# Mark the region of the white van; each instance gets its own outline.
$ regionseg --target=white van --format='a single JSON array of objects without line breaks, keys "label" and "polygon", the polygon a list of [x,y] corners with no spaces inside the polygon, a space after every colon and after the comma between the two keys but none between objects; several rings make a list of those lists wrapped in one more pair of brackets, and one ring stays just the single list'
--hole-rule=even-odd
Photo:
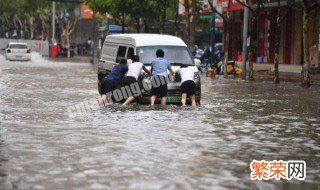
[{"label": "white van", "polygon": [[[171,64],[171,66],[174,71],[178,71],[181,65],[187,65],[191,67],[195,67],[195,63],[185,43],[178,37],[168,35],[152,34],[116,34],[107,36],[104,42],[98,67],[98,81],[99,92],[101,92],[100,86],[100,82],[104,76],[105,76],[112,70],[113,66],[117,65],[121,59],[132,59],[133,55],[138,55],[140,57],[140,61],[145,65],[147,69],[150,69],[152,61],[156,58],[156,50],[161,49],[164,51],[165,57]],[[169,76],[170,82],[168,85],[167,98],[168,96],[167,103],[180,103],[181,91],[180,93],[181,78],[177,72],[175,76]],[[201,94],[201,83],[199,73],[195,72],[196,92],[196,101],[200,104]],[[138,101],[142,103],[150,103],[150,91],[143,91]],[[138,81],[142,81],[146,76],[141,76]]]}]

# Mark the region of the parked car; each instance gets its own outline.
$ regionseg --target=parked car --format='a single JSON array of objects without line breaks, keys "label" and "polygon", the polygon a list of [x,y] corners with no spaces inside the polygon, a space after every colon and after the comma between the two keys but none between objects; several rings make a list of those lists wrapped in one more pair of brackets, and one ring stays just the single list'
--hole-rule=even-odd
[{"label": "parked car", "polygon": [[[115,34],[107,36],[104,42],[98,66],[98,84],[99,92],[101,92],[100,83],[103,77],[107,75],[112,69],[122,59],[132,59],[133,55],[137,55],[140,57],[140,61],[150,70],[152,61],[156,58],[156,53],[157,49],[162,49],[165,53],[164,57],[170,62],[172,69],[176,72],[176,76],[169,76],[170,80],[168,85],[167,98],[168,96],[167,103],[180,103],[181,91],[180,92],[181,80],[181,76],[175,71],[178,71],[182,65],[187,65],[190,67],[195,67],[195,63],[186,45],[183,40],[175,36],[154,34]],[[195,72],[196,94],[196,101],[200,104],[201,94],[201,84],[199,72]],[[150,90],[144,90],[141,95],[137,100],[141,103],[149,103],[151,94]],[[139,87],[143,86],[142,81],[148,80],[146,74],[138,78]],[[155,101],[159,102],[160,98]]]},{"label": "parked car", "polygon": [[5,56],[6,60],[15,61],[13,60],[20,61],[30,61],[31,59],[31,51],[27,43],[15,42],[10,42],[5,50]]}]

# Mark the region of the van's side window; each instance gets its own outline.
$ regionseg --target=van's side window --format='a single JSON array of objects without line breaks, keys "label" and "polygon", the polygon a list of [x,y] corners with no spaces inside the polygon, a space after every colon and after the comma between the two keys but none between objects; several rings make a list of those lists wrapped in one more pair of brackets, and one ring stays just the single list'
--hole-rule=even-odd
[{"label": "van's side window", "polygon": [[127,55],[127,59],[132,59],[134,55],[134,49],[131,47],[129,47]]},{"label": "van's side window", "polygon": [[102,52],[103,51],[101,58],[105,59],[107,61],[115,62],[115,54],[117,53],[118,47],[114,45],[106,44],[104,44],[103,48]]},{"label": "van's side window", "polygon": [[126,46],[119,46],[117,54],[116,62],[119,63],[121,59],[125,59],[125,56],[127,48]]}]

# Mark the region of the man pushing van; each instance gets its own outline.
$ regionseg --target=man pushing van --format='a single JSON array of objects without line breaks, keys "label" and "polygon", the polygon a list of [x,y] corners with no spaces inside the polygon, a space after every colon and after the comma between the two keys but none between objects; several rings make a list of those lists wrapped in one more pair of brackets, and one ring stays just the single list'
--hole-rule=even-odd
[{"label": "man pushing van", "polygon": [[121,59],[119,64],[113,67],[113,68],[109,74],[103,78],[101,83],[102,89],[101,98],[98,99],[98,100],[99,105],[104,105],[107,103],[113,102],[112,101],[111,96],[112,98],[112,92],[118,87],[125,75],[128,70],[127,64],[127,60],[125,59]]},{"label": "man pushing van", "polygon": [[173,76],[175,74],[174,73],[168,60],[164,58],[164,51],[161,49],[157,49],[156,54],[157,58],[153,60],[151,65],[152,79],[151,98],[150,97],[151,105],[153,106],[157,97],[161,98],[161,105],[166,105],[167,96],[167,92],[168,88],[167,85],[169,81],[168,76],[167,70],[169,70]]}]

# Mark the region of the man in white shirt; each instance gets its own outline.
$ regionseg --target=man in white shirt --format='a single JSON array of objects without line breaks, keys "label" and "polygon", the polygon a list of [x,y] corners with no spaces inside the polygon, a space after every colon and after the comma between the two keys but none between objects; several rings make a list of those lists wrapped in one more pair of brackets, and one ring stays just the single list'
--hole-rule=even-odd
[{"label": "man in white shirt", "polygon": [[182,66],[181,67],[178,71],[181,77],[181,94],[182,92],[181,101],[183,107],[184,105],[185,107],[186,103],[187,96],[190,96],[192,106],[196,106],[195,94],[196,86],[195,82],[194,81],[194,76],[195,72],[197,72],[196,68],[192,66],[187,66]]},{"label": "man in white shirt", "polygon": [[[124,101],[123,106],[127,106],[134,100],[137,95],[137,93],[134,93],[139,89],[131,89],[134,88],[139,87],[137,80],[141,72],[141,70],[143,70],[150,75],[151,75],[151,72],[145,68],[145,66],[140,62],[138,61],[140,60],[138,55],[134,55],[132,59],[132,63],[128,64],[128,71],[125,78],[123,79],[123,83],[125,88],[129,89],[129,92],[126,92],[130,95],[129,96],[125,102]],[[137,85],[134,85],[135,84]]]}]

